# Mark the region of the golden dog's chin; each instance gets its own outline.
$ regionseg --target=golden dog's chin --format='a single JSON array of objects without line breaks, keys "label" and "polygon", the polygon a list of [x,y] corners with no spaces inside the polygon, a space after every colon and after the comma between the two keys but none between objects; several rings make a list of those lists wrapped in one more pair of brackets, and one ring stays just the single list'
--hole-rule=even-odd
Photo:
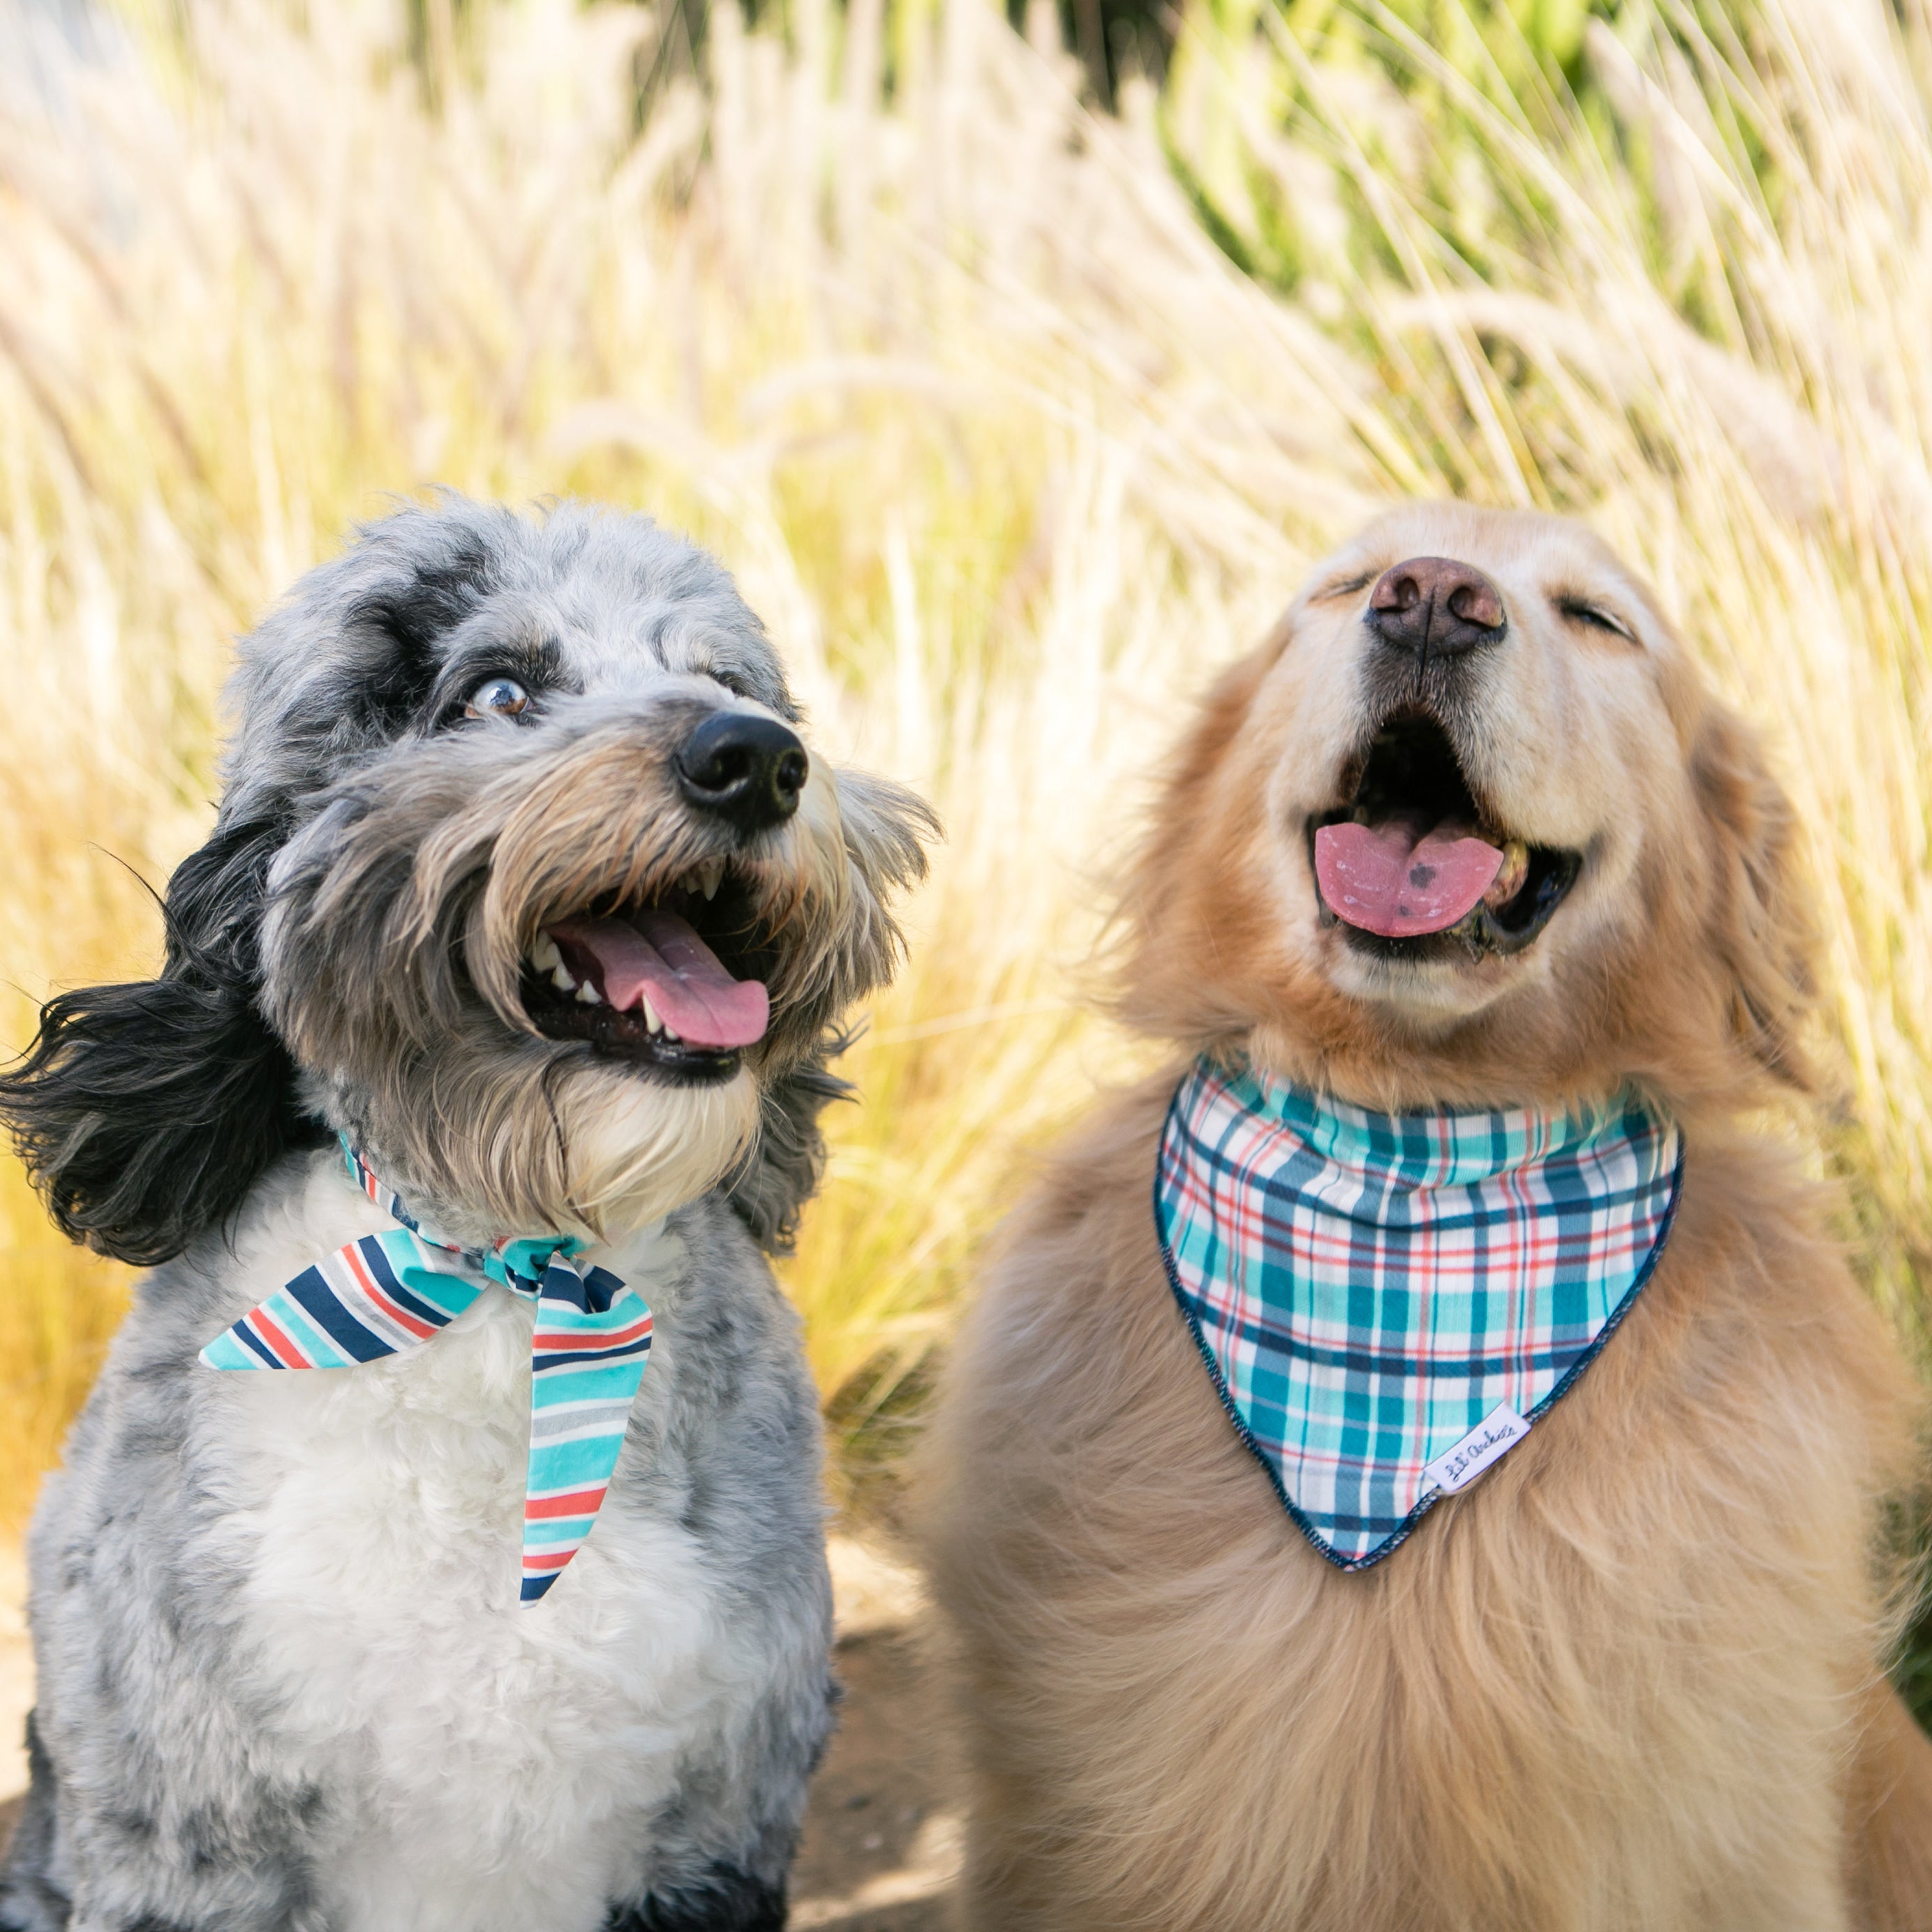
[{"label": "golden dog's chin", "polygon": [[1444,1029],[1475,1016],[1544,973],[1544,962],[1537,948],[1511,955],[1471,956],[1466,952],[1406,955],[1364,950],[1352,941],[1344,929],[1331,925],[1320,934],[1318,970],[1336,992],[1399,1018],[1424,1033]]}]

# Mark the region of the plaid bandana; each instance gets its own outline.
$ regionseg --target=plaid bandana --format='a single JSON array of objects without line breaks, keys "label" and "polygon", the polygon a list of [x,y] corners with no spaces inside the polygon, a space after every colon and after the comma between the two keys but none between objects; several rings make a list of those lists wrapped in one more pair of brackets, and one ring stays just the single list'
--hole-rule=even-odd
[{"label": "plaid bandana", "polygon": [[1569,1116],[1529,1110],[1377,1114],[1202,1060],[1179,1087],[1162,1134],[1154,1194],[1155,1219],[1172,1286],[1236,1431],[1264,1468],[1292,1518],[1322,1554],[1343,1570],[1364,1569],[1394,1550],[1441,1494],[1463,1487],[1501,1457],[1573,1384],[1604,1345],[1651,1274],[1670,1229],[1682,1175],[1681,1134],[1629,1094],[1602,1111]]},{"label": "plaid bandana", "polygon": [[485,1250],[467,1250],[443,1240],[388,1192],[344,1139],[351,1178],[400,1226],[352,1242],[304,1270],[202,1349],[201,1361],[220,1370],[346,1368],[411,1349],[439,1333],[495,1283],[536,1304],[520,1597],[526,1605],[540,1600],[588,1536],[605,1495],[652,1342],[652,1317],[646,1303],[614,1274],[573,1260],[581,1243],[554,1236],[497,1239]]}]

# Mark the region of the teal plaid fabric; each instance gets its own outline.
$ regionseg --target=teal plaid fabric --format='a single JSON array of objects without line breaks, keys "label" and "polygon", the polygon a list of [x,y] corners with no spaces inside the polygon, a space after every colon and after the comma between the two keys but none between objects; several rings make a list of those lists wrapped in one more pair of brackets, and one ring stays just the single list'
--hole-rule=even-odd
[{"label": "teal plaid fabric", "polygon": [[1438,1496],[1486,1466],[1567,1391],[1610,1336],[1648,1278],[1667,1238],[1682,1184],[1680,1132],[1630,1094],[1600,1111],[1572,1114],[1522,1110],[1388,1115],[1370,1112],[1202,1060],[1175,1094],[1160,1142],[1154,1206],[1172,1286],[1225,1406],[1295,1522],[1322,1554],[1345,1570],[1365,1568],[1395,1549]]}]

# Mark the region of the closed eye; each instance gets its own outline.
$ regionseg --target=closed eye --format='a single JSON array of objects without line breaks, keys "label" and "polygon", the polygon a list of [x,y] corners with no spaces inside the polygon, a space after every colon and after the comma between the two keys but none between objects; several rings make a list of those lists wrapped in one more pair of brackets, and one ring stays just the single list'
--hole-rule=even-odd
[{"label": "closed eye", "polygon": [[1587,599],[1571,596],[1560,596],[1555,600],[1556,608],[1563,616],[1574,622],[1610,633],[1634,644],[1638,641],[1634,630],[1628,622],[1612,611]]},{"label": "closed eye", "polygon": [[1365,572],[1323,585],[1310,594],[1310,602],[1330,601],[1355,595],[1367,586],[1372,580],[1372,573]]}]

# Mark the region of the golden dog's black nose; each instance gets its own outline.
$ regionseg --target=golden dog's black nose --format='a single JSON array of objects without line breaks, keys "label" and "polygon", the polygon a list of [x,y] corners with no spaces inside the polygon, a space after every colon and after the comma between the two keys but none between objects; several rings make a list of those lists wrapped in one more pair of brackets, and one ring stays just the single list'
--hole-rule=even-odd
[{"label": "golden dog's black nose", "polygon": [[676,756],[676,764],[680,790],[692,805],[728,818],[742,832],[753,833],[778,824],[795,812],[809,771],[806,752],[796,736],[778,721],[752,713],[716,712],[695,729]]},{"label": "golden dog's black nose", "polygon": [[1502,639],[1507,620],[1500,591],[1484,574],[1465,563],[1440,556],[1422,556],[1402,562],[1384,572],[1371,591],[1366,621],[1379,640],[1390,649],[1420,658],[1458,656]]}]

